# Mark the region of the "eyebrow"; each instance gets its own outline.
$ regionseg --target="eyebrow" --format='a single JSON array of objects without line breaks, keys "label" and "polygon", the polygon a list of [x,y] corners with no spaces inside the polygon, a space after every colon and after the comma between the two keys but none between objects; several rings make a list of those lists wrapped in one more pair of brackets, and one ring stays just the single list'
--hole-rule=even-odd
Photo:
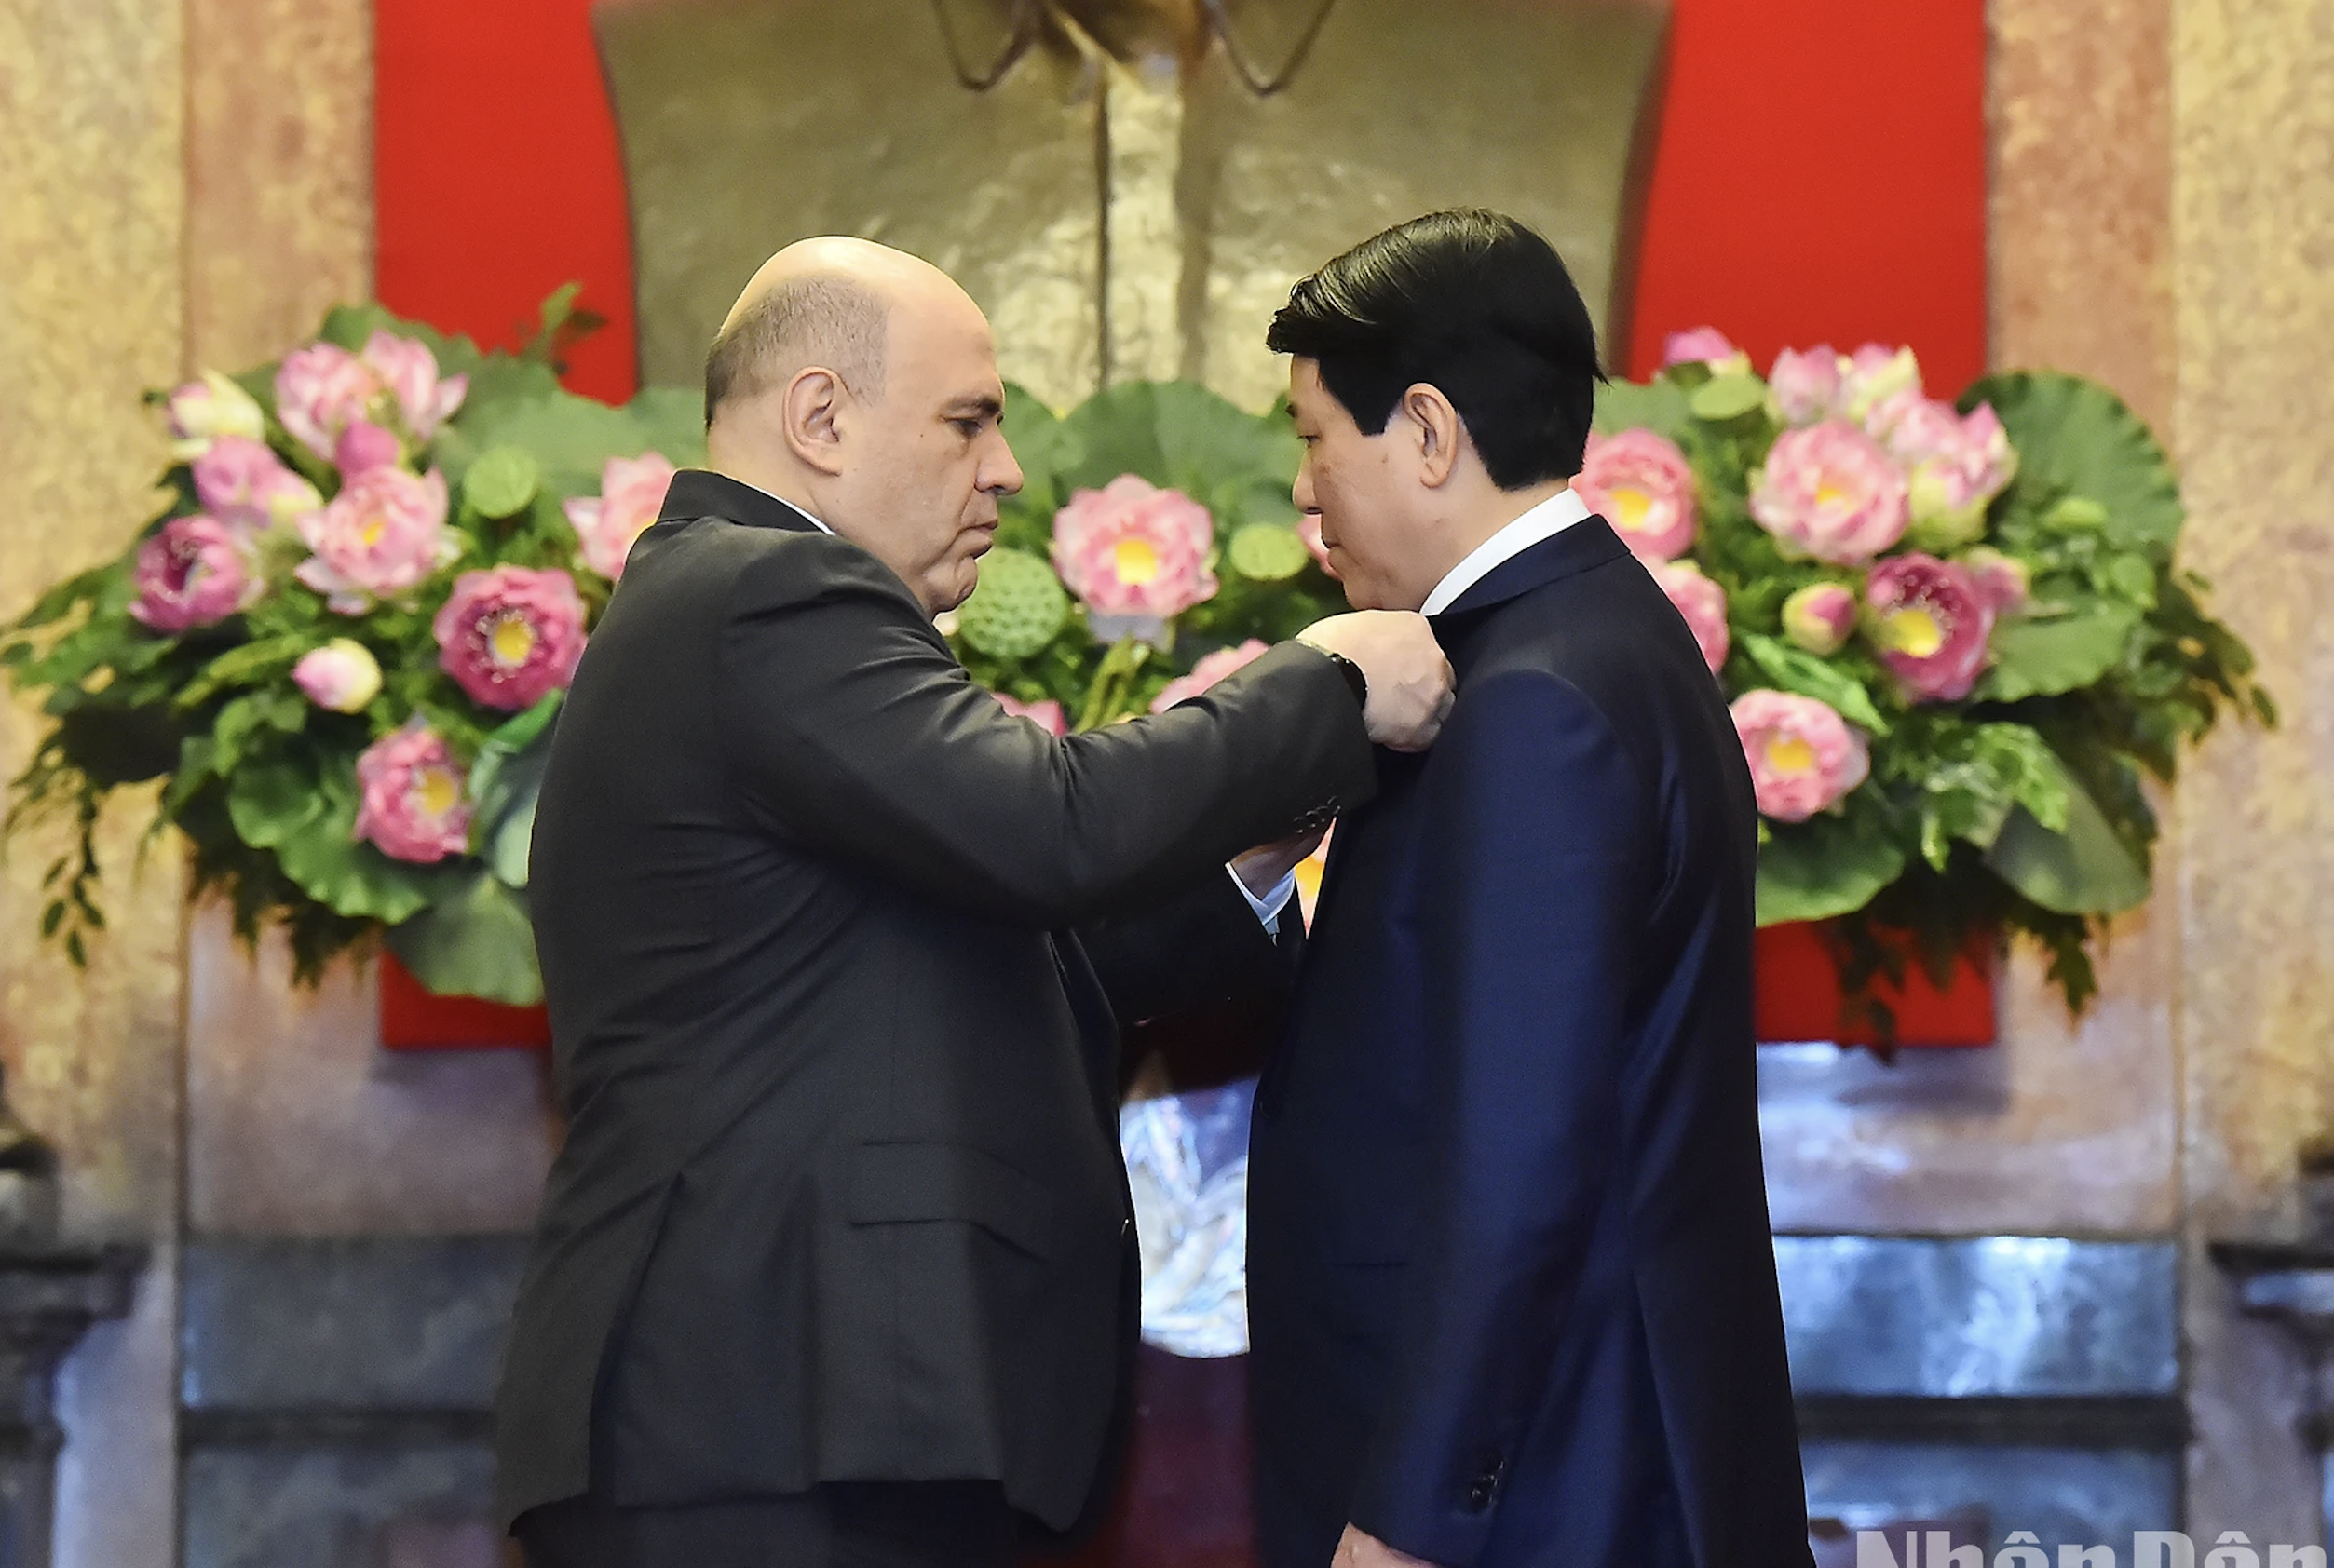
[{"label": "eyebrow", "polygon": [[944,407],[943,416],[951,418],[977,415],[984,417],[1001,417],[1004,406],[999,399],[984,395],[969,395],[953,400]]}]

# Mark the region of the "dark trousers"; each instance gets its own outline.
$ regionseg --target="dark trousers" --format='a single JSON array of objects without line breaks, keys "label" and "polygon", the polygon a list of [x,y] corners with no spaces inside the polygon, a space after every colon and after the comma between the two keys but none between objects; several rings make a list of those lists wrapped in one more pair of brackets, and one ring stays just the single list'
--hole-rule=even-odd
[{"label": "dark trousers", "polygon": [[800,1495],[666,1507],[620,1507],[585,1497],[530,1509],[512,1526],[530,1568],[998,1568],[1011,1560],[1017,1519],[994,1482],[837,1483]]}]

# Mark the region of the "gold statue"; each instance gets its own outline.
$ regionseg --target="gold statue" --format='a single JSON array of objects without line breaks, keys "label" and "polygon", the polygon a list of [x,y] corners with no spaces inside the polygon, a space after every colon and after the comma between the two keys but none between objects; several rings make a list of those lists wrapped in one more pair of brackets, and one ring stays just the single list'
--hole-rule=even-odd
[{"label": "gold statue", "polygon": [[688,385],[738,281],[776,247],[811,233],[854,233],[922,254],[962,280],[994,320],[1006,372],[1059,407],[1121,379],[1189,377],[1256,409],[1277,397],[1283,374],[1261,345],[1263,327],[1296,278],[1368,234],[1431,208],[1484,204],[1514,213],[1550,236],[1615,344],[1625,331],[1627,258],[1668,7],[1665,0],[614,0],[596,18],[624,144],[633,213],[644,380]]}]

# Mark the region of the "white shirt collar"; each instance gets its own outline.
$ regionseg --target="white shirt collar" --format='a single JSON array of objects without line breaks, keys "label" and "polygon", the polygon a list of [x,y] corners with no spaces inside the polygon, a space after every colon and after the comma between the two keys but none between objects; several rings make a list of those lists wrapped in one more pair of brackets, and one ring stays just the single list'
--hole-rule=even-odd
[{"label": "white shirt collar", "polygon": [[1567,487],[1512,520],[1478,546],[1444,577],[1421,605],[1421,614],[1431,616],[1443,613],[1498,566],[1592,515],[1575,491]]},{"label": "white shirt collar", "polygon": [[736,481],[744,484],[793,509],[809,520],[821,531],[832,534],[835,532],[821,519],[797,503],[786,500],[749,481],[739,480]]}]

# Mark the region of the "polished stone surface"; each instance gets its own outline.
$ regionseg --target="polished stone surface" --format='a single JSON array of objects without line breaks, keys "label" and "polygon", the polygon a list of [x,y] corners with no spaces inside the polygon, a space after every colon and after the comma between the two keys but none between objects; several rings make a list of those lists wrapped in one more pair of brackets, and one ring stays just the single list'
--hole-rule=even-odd
[{"label": "polished stone surface", "polygon": [[[140,396],[174,381],[183,367],[184,16],[177,0],[12,0],[0,6],[0,467],[9,502],[0,530],[0,618],[16,616],[47,584],[114,556],[152,515],[151,485],[166,455],[159,425]],[[43,872],[68,842],[68,823],[55,821],[17,838],[0,867],[0,1048],[15,1108],[57,1146],[62,1158],[64,1223],[70,1235],[166,1246],[177,1210],[179,872],[167,847],[133,872],[151,798],[120,801],[100,834],[111,928],[80,973],[40,933]],[[59,1412],[74,1445],[62,1467],[57,1559],[68,1568],[169,1568],[174,1529],[168,1321],[145,1311],[88,1336],[59,1382]],[[42,726],[27,704],[0,699],[0,776],[15,777]]]},{"label": "polished stone surface", "polygon": [[323,1240],[202,1237],[188,1241],[183,1266],[181,1401],[190,1413],[476,1411],[487,1408],[524,1256],[524,1237],[505,1236]]},{"label": "polished stone surface", "polygon": [[[2178,793],[2178,903],[2184,928],[2180,1009],[2188,1137],[2183,1156],[2192,1245],[2209,1236],[2271,1233],[2292,1223],[2295,1146],[2334,1117],[2334,378],[2327,375],[2325,345],[2334,340],[2334,0],[2174,0],[2171,36],[2172,282],[2178,368],[2173,429],[2188,508],[2187,561],[2215,583],[2215,602],[2256,652],[2286,717],[2274,735],[2239,727],[2211,739],[2185,768]],[[2187,1311],[2199,1440],[2189,1480],[2194,1531],[2201,1540],[2228,1528],[2290,1542],[2319,1522],[2319,1475],[2293,1434],[2301,1381],[2296,1350],[2275,1326],[2245,1318],[2197,1246]]]},{"label": "polished stone surface", "polygon": [[1890,1065],[1866,1051],[1816,1044],[1767,1046],[1759,1049],[1759,1110],[1771,1217],[1778,1228],[1832,1232],[2168,1233],[2177,1216],[2175,1080],[2163,1008],[2122,988],[2146,980],[2145,955],[2120,942],[2105,967],[2110,990],[2088,1019],[2070,1026],[2061,1003],[2042,992],[2031,954],[2014,953],[2000,989],[2002,1043],[1985,1049],[1907,1049]]},{"label": "polished stone surface", "polygon": [[377,995],[372,972],[348,962],[336,966],[315,992],[294,990],[283,942],[270,937],[254,958],[233,937],[222,909],[205,904],[192,917],[187,944],[187,1209],[195,1232],[328,1236],[511,1231],[532,1224],[557,1136],[543,1053],[521,1050],[391,1052],[379,1046]]},{"label": "polished stone surface", "polygon": [[1979,1448],[1943,1444],[1813,1441],[1803,1448],[1812,1516],[1837,1518],[1852,1529],[1905,1519],[1943,1519],[1970,1512],[1984,1516],[1989,1555],[2015,1531],[2031,1531],[2056,1561],[2059,1546],[2112,1543],[2124,1562],[2134,1531],[2173,1529],[2179,1514],[2180,1459],[2176,1453],[2029,1447]]},{"label": "polished stone surface", "polygon": [[1784,1236],[1775,1244],[1796,1393],[1953,1399],[2172,1394],[2178,1387],[2178,1257],[2170,1243],[2118,1243],[2027,1236],[1945,1239]]},{"label": "polished stone surface", "polygon": [[495,1568],[500,1543],[492,1529],[493,1471],[491,1449],[475,1444],[373,1444],[292,1449],[267,1445],[202,1448],[185,1461],[184,1568]]},{"label": "polished stone surface", "polygon": [[495,1379],[526,1243],[518,1236],[364,1238],[198,1237],[188,1242],[181,1332],[185,1568],[485,1568],[499,1561],[499,1540],[492,1527],[491,1406]]}]

